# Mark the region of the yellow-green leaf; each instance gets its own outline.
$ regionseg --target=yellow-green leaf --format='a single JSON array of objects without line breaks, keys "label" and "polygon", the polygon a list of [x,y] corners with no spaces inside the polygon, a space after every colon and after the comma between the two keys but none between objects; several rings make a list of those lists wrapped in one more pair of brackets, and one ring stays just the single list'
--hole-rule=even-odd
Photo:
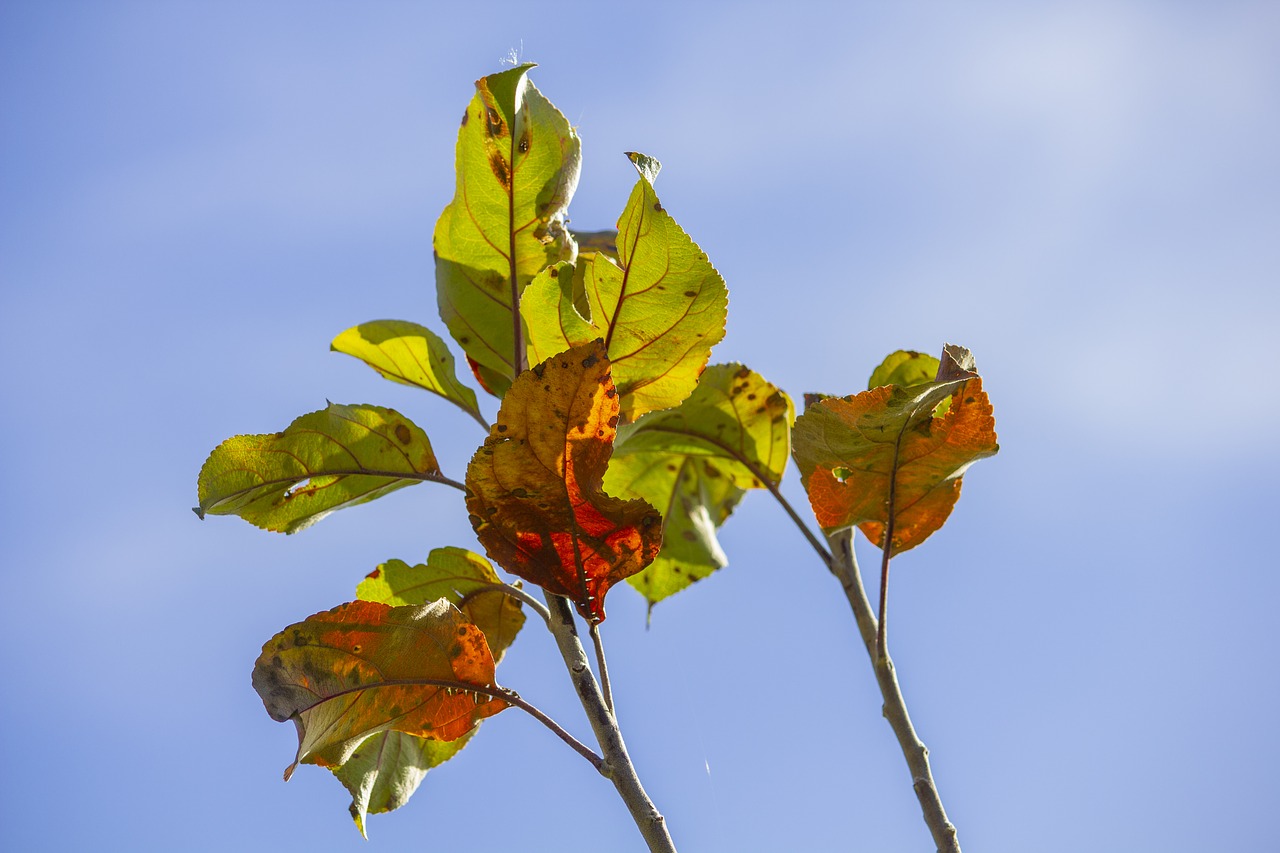
[{"label": "yellow-green leaf", "polygon": [[633,152],[629,155],[641,175],[618,222],[617,260],[601,252],[583,252],[576,265],[559,264],[541,273],[524,292],[521,309],[528,338],[529,363],[540,362],[563,350],[603,337],[620,397],[622,420],[633,421],[644,413],[676,406],[692,392],[715,344],[724,337],[727,302],[726,284],[705,255],[662,206],[652,187],[658,161]]},{"label": "yellow-green leaf", "polygon": [[422,604],[444,598],[459,608],[484,633],[496,663],[500,660],[526,620],[519,600],[499,590],[485,589],[503,582],[487,559],[471,551],[455,547],[444,547],[431,550],[426,564],[410,565],[400,560],[390,560],[380,565],[359,584],[356,596],[362,600],[379,602],[394,606]]},{"label": "yellow-green leaf", "polygon": [[564,226],[567,207],[579,178],[580,141],[562,114],[528,81],[529,64],[483,78],[476,83],[477,92],[463,116],[456,149],[456,193],[436,224],[434,235],[437,293],[440,312],[451,334],[478,367],[486,387],[501,396],[516,374],[514,303],[529,281],[548,264],[576,257],[575,242]]},{"label": "yellow-green leaf", "polygon": [[395,410],[366,405],[354,406],[331,404],[325,409],[299,417],[282,432],[263,435],[239,435],[226,440],[212,452],[199,473],[197,514],[235,514],[258,527],[278,532],[293,533],[306,528],[334,510],[370,501],[395,490],[426,480],[444,481],[426,433]]},{"label": "yellow-green leaf", "polygon": [[265,644],[253,670],[252,683],[273,720],[294,722],[300,739],[296,757],[284,774],[287,780],[299,763],[316,755],[316,763],[343,764],[371,734],[389,730],[448,742],[467,735],[478,721],[501,711],[508,703],[468,687],[491,688],[494,682],[494,662],[483,633],[445,599],[427,605],[396,607],[358,600],[313,616],[282,631]]},{"label": "yellow-green leaf", "polygon": [[475,393],[457,379],[454,357],[443,340],[427,328],[415,323],[396,320],[380,320],[364,323],[346,330],[333,339],[330,349],[359,358],[386,378],[399,383],[418,387],[441,396],[463,409],[487,428],[487,424],[479,410]]},{"label": "yellow-green leaf", "polygon": [[676,408],[646,415],[634,424],[621,428],[604,484],[608,493],[642,498],[657,507],[664,517],[663,542],[657,559],[643,571],[627,579],[652,605],[728,564],[715,534],[747,490],[780,483],[790,454],[789,433],[795,410],[786,394],[759,375],[738,363],[707,367],[692,394]]}]

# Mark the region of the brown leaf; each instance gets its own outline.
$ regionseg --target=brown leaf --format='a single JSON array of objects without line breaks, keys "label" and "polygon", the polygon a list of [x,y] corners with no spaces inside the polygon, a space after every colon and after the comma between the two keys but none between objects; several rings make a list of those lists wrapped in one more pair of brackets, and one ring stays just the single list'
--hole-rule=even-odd
[{"label": "brown leaf", "polygon": [[553,593],[571,598],[582,616],[595,624],[605,619],[603,599],[611,585],[641,570],[653,560],[661,545],[661,516],[645,500],[622,500],[605,494],[601,484],[612,451],[620,408],[603,342],[595,341],[554,356],[519,376],[507,392],[490,435],[472,459],[467,472],[467,504],[472,524],[490,557],[507,570]]}]

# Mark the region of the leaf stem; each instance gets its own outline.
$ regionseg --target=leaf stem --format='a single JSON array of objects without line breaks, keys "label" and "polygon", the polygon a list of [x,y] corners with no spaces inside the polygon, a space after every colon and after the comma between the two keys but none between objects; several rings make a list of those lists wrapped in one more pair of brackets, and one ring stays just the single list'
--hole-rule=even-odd
[{"label": "leaf stem", "polygon": [[830,567],[841,582],[853,612],[863,642],[871,661],[884,702],[883,713],[897,738],[912,777],[913,786],[925,820],[939,853],[960,853],[956,829],[947,817],[928,761],[928,750],[914,730],[896,675],[895,668],[886,648],[879,646],[880,624],[872,610],[863,585],[853,548],[854,529],[846,528],[828,537],[834,555]]},{"label": "leaf stem", "polygon": [[483,585],[463,595],[455,605],[460,609],[471,600],[477,596],[486,592],[496,591],[501,592],[520,601],[528,606],[538,614],[544,621],[549,623],[550,615],[545,605],[527,592],[519,587],[504,583]]},{"label": "leaf stem", "polygon": [[614,705],[602,639],[598,623],[591,623],[589,630],[593,643],[600,676],[600,684],[606,706],[611,714],[615,713]]},{"label": "leaf stem", "polygon": [[587,760],[599,771],[603,772],[604,760],[588,747],[575,738],[545,713],[521,697],[513,690],[496,685],[484,685],[444,679],[417,678],[413,679],[391,679],[380,681],[373,685],[367,684],[336,692],[324,698],[331,699],[345,694],[365,691],[373,687],[400,686],[436,686],[471,693],[479,693],[501,700],[526,712],[536,719]]},{"label": "leaf stem", "polygon": [[832,555],[808,526],[782,494],[777,484],[766,478],[760,478],[765,485],[803,534],[823,562],[830,568],[832,561]]},{"label": "leaf stem", "polygon": [[645,792],[629,756],[614,714],[609,709],[589,665],[585,650],[579,638],[571,604],[562,596],[546,593],[547,603],[551,618],[549,624],[576,690],[601,748],[604,760],[599,772],[612,781],[641,833],[651,853],[677,853],[662,815]]},{"label": "leaf stem", "polygon": [[446,476],[441,473],[437,473],[424,477],[423,479],[449,486],[464,492],[466,491],[465,485]]}]

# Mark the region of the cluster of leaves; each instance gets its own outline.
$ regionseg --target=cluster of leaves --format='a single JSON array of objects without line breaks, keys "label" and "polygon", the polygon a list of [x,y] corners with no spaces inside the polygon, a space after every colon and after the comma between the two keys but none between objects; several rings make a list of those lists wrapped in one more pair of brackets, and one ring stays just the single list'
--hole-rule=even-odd
[{"label": "cluster of leaves", "polygon": [[[778,491],[792,448],[821,527],[829,531],[858,524],[873,541],[897,552],[916,545],[942,524],[955,501],[965,465],[996,450],[991,408],[966,351],[949,347],[942,362],[917,353],[896,353],[872,377],[873,390],[850,397],[814,400],[798,421],[789,396],[743,364],[708,365],[711,348],[724,337],[728,290],[707,257],[662,206],[653,188],[660,166],[651,156],[628,154],[640,175],[613,232],[577,237],[566,228],[567,207],[579,180],[580,141],[574,129],[529,80],[527,64],[481,79],[463,117],[456,149],[456,192],[434,229],[439,313],[481,388],[502,400],[495,423],[488,424],[444,340],[419,324],[394,319],[362,323],[337,335],[331,348],[360,359],[388,379],[422,388],[454,404],[489,430],[460,484],[443,474],[425,432],[399,412],[370,405],[336,405],[301,416],[280,433],[231,437],[214,450],[199,474],[197,514],[234,514],[263,529],[294,534],[332,512],[426,480],[464,489],[471,523],[488,558],[510,574],[569,600],[592,627],[604,621],[607,591],[624,579],[653,605],[727,564],[716,532],[751,488]],[[390,560],[365,577],[352,601],[288,627],[264,644],[252,680],[272,718],[296,723],[299,745],[286,779],[300,761],[329,767],[353,795],[352,814],[363,833],[367,815],[396,808],[413,793],[426,771],[458,753],[482,720],[511,705],[515,695],[496,684],[495,666],[524,623],[521,603],[484,556],[453,547],[433,549],[423,565]]]}]

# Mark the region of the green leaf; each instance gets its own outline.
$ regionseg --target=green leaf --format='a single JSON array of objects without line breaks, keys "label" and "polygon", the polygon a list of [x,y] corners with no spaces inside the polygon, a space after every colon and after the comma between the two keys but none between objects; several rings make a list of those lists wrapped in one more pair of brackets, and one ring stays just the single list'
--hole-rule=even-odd
[{"label": "green leaf", "polygon": [[409,565],[401,560],[390,560],[380,565],[359,584],[356,596],[362,600],[379,602],[394,606],[421,604],[444,598],[460,608],[464,615],[484,633],[495,661],[499,661],[524,623],[525,617],[519,600],[499,590],[484,590],[489,586],[503,583],[489,561],[479,554],[458,547],[445,547],[431,550],[426,564]]},{"label": "green leaf", "polygon": [[533,66],[528,64],[480,79],[476,84],[477,92],[463,116],[456,149],[456,193],[436,224],[434,235],[437,293],[440,312],[452,336],[475,363],[485,386],[501,397],[515,376],[513,294],[519,294],[540,270],[553,262],[572,259],[577,251],[572,237],[564,226],[567,207],[579,179],[580,141],[562,114],[528,81],[527,72]]},{"label": "green leaf", "polygon": [[[921,352],[901,350],[889,355],[872,373],[868,383],[868,389],[889,385],[895,385],[905,388],[933,382],[940,366],[939,358]],[[935,416],[944,415],[950,406],[950,397],[946,397],[939,403],[934,411]]]},{"label": "green leaf", "polygon": [[215,448],[200,471],[197,516],[235,514],[258,527],[277,532],[293,533],[306,528],[334,510],[366,502],[424,480],[443,481],[430,441],[421,429],[395,410],[366,405],[349,406],[330,403],[326,409],[300,416],[281,433],[233,436]]},{"label": "green leaf", "polygon": [[641,175],[618,223],[617,254],[620,262],[602,253],[584,252],[576,265],[558,264],[540,273],[525,291],[521,306],[528,337],[528,360],[537,364],[569,348],[603,337],[621,400],[621,418],[632,422],[644,413],[676,406],[692,392],[715,344],[724,337],[727,302],[726,284],[705,255],[661,205],[651,183],[657,172],[657,161],[633,152],[629,155]]},{"label": "green leaf", "polygon": [[360,359],[386,378],[399,383],[418,387],[441,396],[458,406],[484,425],[488,426],[479,410],[475,393],[457,379],[454,357],[442,339],[425,327],[411,322],[395,320],[379,320],[360,324],[341,333],[331,342],[331,349]]},{"label": "green leaf", "polygon": [[[418,788],[428,771],[451,759],[466,746],[479,728],[479,724],[469,732],[454,741],[431,740],[396,731],[386,731],[375,734],[362,741],[343,763],[330,767],[335,776],[351,792],[352,800],[349,810],[362,836],[367,837],[366,823],[368,815],[389,812],[405,804]],[[322,759],[313,763],[326,764]]]},{"label": "green leaf", "polygon": [[936,357],[916,351],[900,350],[889,355],[872,373],[868,383],[868,389],[886,385],[896,385],[907,387],[932,382],[938,370],[940,363]]},{"label": "green leaf", "polygon": [[610,494],[646,499],[664,514],[663,545],[655,562],[628,580],[652,605],[728,564],[715,530],[722,525],[747,490],[780,483],[790,454],[789,433],[795,410],[786,394],[747,367],[737,364],[713,365],[704,372],[694,392],[677,408],[646,415],[633,425],[622,427],[603,486]]}]

